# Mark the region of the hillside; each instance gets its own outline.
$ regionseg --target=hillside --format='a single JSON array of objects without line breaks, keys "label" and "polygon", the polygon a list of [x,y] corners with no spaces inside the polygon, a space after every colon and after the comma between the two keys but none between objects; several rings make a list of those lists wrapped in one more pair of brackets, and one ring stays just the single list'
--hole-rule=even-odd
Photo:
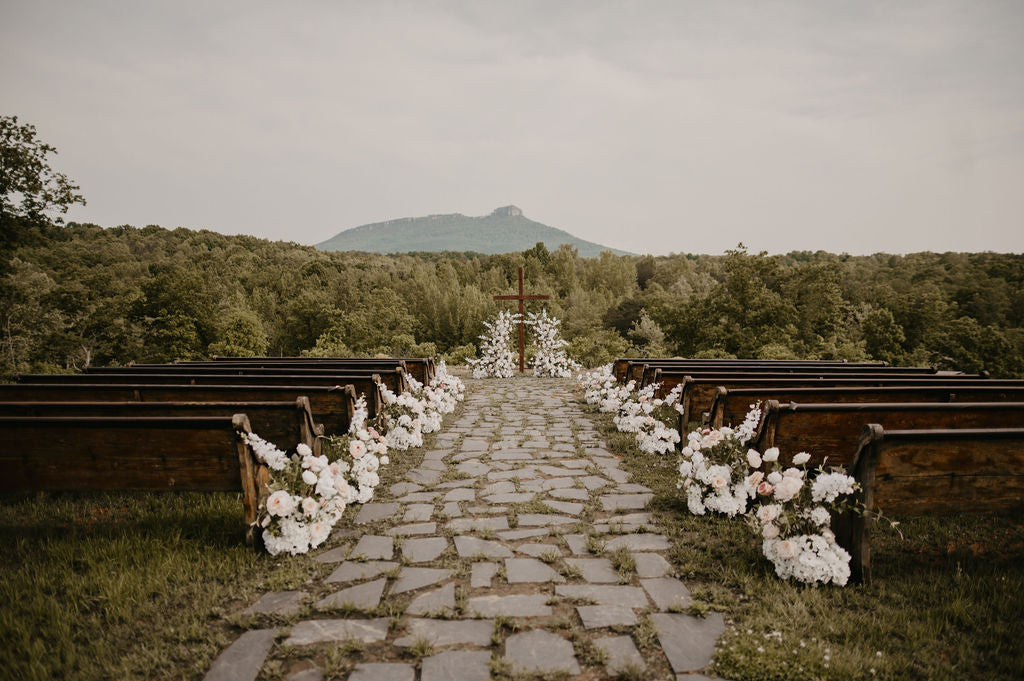
[{"label": "hillside", "polygon": [[549,250],[554,251],[562,244],[568,244],[576,248],[580,257],[596,257],[606,250],[622,256],[629,253],[580,239],[567,232],[526,218],[515,205],[496,209],[488,216],[472,217],[457,213],[413,218],[404,218],[360,226],[343,231],[315,247],[330,251],[363,251],[380,253],[466,251],[488,254],[518,252],[531,248],[538,242],[543,242]]}]

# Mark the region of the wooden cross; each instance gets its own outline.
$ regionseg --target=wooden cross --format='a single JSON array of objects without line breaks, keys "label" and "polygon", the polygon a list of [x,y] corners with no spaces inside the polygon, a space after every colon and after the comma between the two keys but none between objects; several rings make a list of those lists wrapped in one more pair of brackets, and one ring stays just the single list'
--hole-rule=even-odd
[{"label": "wooden cross", "polygon": [[518,295],[497,295],[493,297],[496,300],[518,300],[519,304],[519,369],[522,374],[525,369],[525,332],[524,301],[529,300],[547,300],[551,297],[544,295],[532,295],[528,296],[524,295],[523,274],[523,267],[518,267]]}]

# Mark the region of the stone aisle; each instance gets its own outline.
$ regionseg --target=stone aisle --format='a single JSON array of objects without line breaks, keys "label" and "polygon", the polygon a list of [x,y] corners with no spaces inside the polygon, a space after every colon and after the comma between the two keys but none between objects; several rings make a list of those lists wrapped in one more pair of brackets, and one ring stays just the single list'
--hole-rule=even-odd
[{"label": "stone aisle", "polygon": [[700,680],[724,626],[720,613],[701,619],[684,614],[691,598],[664,556],[669,546],[645,509],[652,491],[633,482],[608,450],[573,394],[570,380],[518,378],[507,380],[468,380],[463,416],[448,423],[418,467],[358,511],[348,544],[319,554],[317,560],[338,565],[318,590],[265,594],[244,613],[307,614],[288,630],[270,629],[247,631],[213,663],[206,681],[255,679],[275,645],[313,652],[320,645],[325,654],[285,655],[282,672],[288,681],[315,681],[330,676],[357,681],[473,681],[493,678],[652,679]]}]

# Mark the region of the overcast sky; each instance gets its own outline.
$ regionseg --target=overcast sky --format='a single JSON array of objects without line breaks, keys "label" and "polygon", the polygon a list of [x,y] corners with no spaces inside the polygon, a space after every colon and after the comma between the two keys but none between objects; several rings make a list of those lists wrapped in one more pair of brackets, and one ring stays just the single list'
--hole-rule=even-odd
[{"label": "overcast sky", "polygon": [[0,0],[0,112],[36,125],[40,138],[60,149],[53,165],[78,183],[89,204],[68,217],[109,226],[124,224],[197,227],[311,244],[363,223],[436,213],[486,214],[499,205],[517,204],[528,217],[599,243],[636,252],[720,253],[741,241],[754,251],[818,250],[857,253],[945,250],[1024,252],[1024,1],[906,2],[523,1],[461,2],[192,2]]}]

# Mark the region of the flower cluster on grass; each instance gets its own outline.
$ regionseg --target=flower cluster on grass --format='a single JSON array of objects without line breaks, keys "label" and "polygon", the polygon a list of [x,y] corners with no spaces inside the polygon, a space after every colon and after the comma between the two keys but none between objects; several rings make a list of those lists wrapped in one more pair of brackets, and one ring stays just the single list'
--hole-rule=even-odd
[{"label": "flower cluster on grass", "polygon": [[506,311],[501,311],[494,322],[484,322],[488,332],[478,337],[482,340],[480,358],[466,358],[468,365],[473,369],[473,378],[486,378],[490,377],[511,378],[515,371],[517,363],[515,354],[509,346],[508,338],[514,323],[520,319],[519,314]]},{"label": "flower cluster on grass", "polygon": [[613,420],[619,432],[635,434],[638,446],[643,452],[651,454],[665,454],[674,450],[680,439],[674,423],[681,387],[676,388],[663,398],[655,398],[659,385],[652,384],[636,392],[635,382],[631,381],[624,385],[618,384],[612,373],[612,365],[608,364],[593,371],[581,373],[576,379],[587,403],[597,405],[602,412],[615,413]]},{"label": "flower cluster on grass", "polygon": [[388,452],[422,445],[422,435],[439,429],[443,415],[451,413],[464,396],[464,386],[458,378],[449,374],[443,360],[433,379],[426,386],[408,376],[411,390],[398,395],[383,386],[385,406],[373,423],[369,422],[365,396],[358,399],[347,433],[321,438],[321,454],[316,457],[308,445],[300,444],[291,456],[252,432],[243,435],[257,456],[270,470],[270,480],[267,487],[268,494],[261,504],[256,522],[261,527],[264,546],[272,556],[284,552],[294,555],[305,553],[325,541],[349,504],[370,502],[380,481],[379,468],[389,463]]},{"label": "flower cluster on grass", "polygon": [[564,348],[569,343],[561,338],[558,329],[561,320],[548,316],[546,309],[539,313],[531,313],[527,315],[526,325],[530,326],[536,339],[536,350],[532,363],[534,376],[569,378],[580,369],[580,365],[566,355]]},{"label": "flower cluster on grass", "polygon": [[856,489],[855,480],[840,470],[827,471],[823,467],[810,471],[806,467],[811,455],[802,451],[792,457],[792,466],[784,467],[779,461],[780,453],[776,446],[761,452],[747,447],[761,417],[760,408],[754,404],[740,428],[701,429],[691,432],[683,449],[678,486],[685,491],[689,511],[700,516],[711,510],[729,516],[744,514],[762,542],[762,553],[773,565],[778,576],[810,584],[818,583],[846,585],[850,574],[850,555],[838,544],[830,526],[833,514],[846,510]]}]

